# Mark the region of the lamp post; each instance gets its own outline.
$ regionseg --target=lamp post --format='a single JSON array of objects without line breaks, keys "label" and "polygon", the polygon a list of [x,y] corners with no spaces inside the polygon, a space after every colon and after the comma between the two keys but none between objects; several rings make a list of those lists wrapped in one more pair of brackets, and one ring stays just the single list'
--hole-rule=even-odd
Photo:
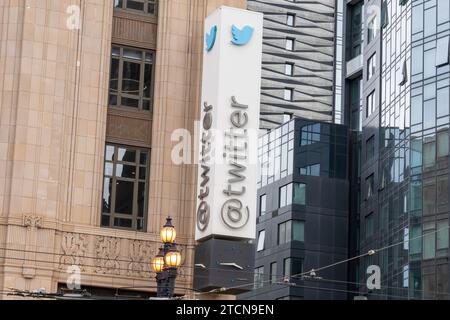
[{"label": "lamp post", "polygon": [[177,250],[175,241],[177,233],[175,228],[172,223],[172,218],[168,216],[166,223],[161,230],[160,235],[163,245],[160,249],[159,253],[152,261],[152,269],[156,272],[157,288],[157,298],[171,298],[174,296],[175,286],[175,282],[177,275],[177,271],[181,264],[181,253]]}]

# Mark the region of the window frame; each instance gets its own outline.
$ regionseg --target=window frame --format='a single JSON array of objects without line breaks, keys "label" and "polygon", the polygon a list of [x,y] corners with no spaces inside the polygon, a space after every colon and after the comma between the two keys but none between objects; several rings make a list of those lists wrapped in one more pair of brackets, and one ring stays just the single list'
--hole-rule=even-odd
[{"label": "window frame", "polygon": [[[287,13],[286,18],[286,25],[291,27],[295,27],[296,25],[296,14],[292,13]],[[292,18],[292,23],[288,23],[290,22],[290,18]]]},{"label": "window frame", "polygon": [[[265,194],[260,196],[259,211],[259,215],[260,217],[265,215],[267,212],[267,194]],[[263,205],[264,202],[264,207]]]},{"label": "window frame", "polygon": [[367,44],[370,44],[378,35],[378,17],[379,16],[375,15],[367,22]]},{"label": "window frame", "polygon": [[[132,230],[140,232],[146,232],[148,220],[149,190],[149,174],[151,151],[148,149],[111,143],[106,143],[105,152],[102,197],[101,216],[100,227],[105,228],[128,230]],[[116,212],[117,190],[118,181],[129,182],[133,183],[132,213],[130,214]],[[134,178],[117,176],[117,166],[133,166],[137,169]],[[123,149],[135,152],[135,162],[122,161],[118,161],[119,149]],[[110,179],[110,184],[111,188],[109,196],[110,205],[109,212],[104,208],[103,202],[105,198],[106,179]],[[142,218],[139,212],[139,188],[141,183],[145,184],[143,207]],[[115,220],[117,219],[131,220],[131,227],[125,227],[116,225]],[[106,158],[109,147],[113,147],[114,151],[112,161]],[[145,164],[141,164],[141,155],[146,153],[146,159]],[[140,178],[140,171],[145,167],[145,179]],[[112,165],[112,171],[109,175],[106,169],[108,164]],[[103,223],[103,219],[108,217],[109,221],[108,225]],[[138,228],[138,222],[141,222],[142,228]]]},{"label": "window frame", "polygon": [[[131,47],[112,43],[110,71],[109,84],[108,107],[120,110],[126,110],[149,113],[153,113],[154,99],[155,75],[155,61],[156,51],[146,49]],[[139,93],[137,94],[123,93],[123,79],[124,63],[130,63],[139,64],[140,68],[139,85]],[[151,66],[150,85],[151,85],[149,97],[145,97],[145,70],[147,66]],[[141,53],[141,60],[124,57],[124,50],[134,50]],[[122,99],[124,98],[138,100],[138,108],[122,104]],[[118,61],[118,75],[117,79],[112,79],[113,74],[112,70],[114,61]],[[117,81],[117,89],[112,89],[112,81]],[[116,98],[116,104],[111,104],[111,99],[114,95]],[[149,109],[144,109],[144,102],[149,102]],[[114,50],[119,48],[119,56],[115,55]],[[147,61],[147,55],[150,55],[150,61]]]},{"label": "window frame", "polygon": [[[283,100],[288,102],[292,102],[294,98],[294,89],[290,88],[284,88],[284,93]],[[287,98],[287,93],[289,96],[289,98]]]},{"label": "window frame", "polygon": [[261,230],[258,234],[257,252],[261,252],[265,250],[266,234],[266,230]]},{"label": "window frame", "polygon": [[[280,245],[284,245],[295,241],[304,243],[305,241],[305,221],[301,220],[298,220],[292,219],[278,224],[277,231],[277,244]],[[301,240],[294,239],[294,227],[297,223],[302,225],[303,227],[303,240],[299,239]]]},{"label": "window frame", "polygon": [[[286,39],[285,48],[287,51],[294,52],[295,50],[295,38],[293,38],[287,37]],[[291,44],[291,46],[288,46],[288,44]]]},{"label": "window frame", "polygon": [[[144,9],[145,10],[139,10],[131,8],[127,8],[129,7],[127,5],[129,0],[116,0],[113,3],[114,9],[120,10],[124,10],[126,11],[139,13],[151,16],[157,16],[158,12],[159,5],[158,0],[130,0],[135,2],[143,3]],[[149,9],[150,5],[153,5],[154,11],[153,13],[149,12]],[[121,6],[119,5],[120,1],[121,1],[122,5]]]},{"label": "window frame", "polygon": [[367,65],[367,79],[368,81],[372,79],[376,73],[377,72],[376,67],[377,69],[377,54],[375,51],[368,60]]},{"label": "window frame", "polygon": [[264,266],[260,266],[260,267],[255,268],[254,273],[254,288],[255,290],[260,289],[264,287]]},{"label": "window frame", "polygon": [[375,95],[375,90],[374,90],[367,96],[366,103],[366,118],[368,118],[374,113],[376,109],[375,104],[376,104]]},{"label": "window frame", "polygon": [[[294,76],[294,68],[295,64],[290,62],[286,62],[285,65],[285,73],[283,73],[287,76]],[[290,68],[290,72],[288,72],[288,68]]]},{"label": "window frame", "polygon": [[278,277],[277,272],[278,266],[277,262],[274,262],[270,264],[270,284],[276,284]]}]

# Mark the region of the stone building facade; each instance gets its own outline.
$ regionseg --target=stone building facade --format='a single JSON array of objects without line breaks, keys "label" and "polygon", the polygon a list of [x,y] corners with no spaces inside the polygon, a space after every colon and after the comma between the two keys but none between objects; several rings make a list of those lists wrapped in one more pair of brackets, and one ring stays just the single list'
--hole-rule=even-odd
[{"label": "stone building facade", "polygon": [[148,287],[140,291],[156,292],[150,261],[160,247],[159,230],[168,215],[173,217],[179,235],[178,239],[184,260],[177,283],[177,295],[191,294],[195,201],[196,169],[194,165],[176,165],[171,162],[172,132],[179,127],[194,131],[194,122],[199,116],[204,17],[221,4],[246,8],[245,0],[166,0],[162,1],[90,0],[70,1],[6,0],[0,2],[0,290],[11,288],[26,290],[45,288],[47,292],[55,292],[66,283],[68,266],[77,265],[81,270],[82,286],[108,289]]}]

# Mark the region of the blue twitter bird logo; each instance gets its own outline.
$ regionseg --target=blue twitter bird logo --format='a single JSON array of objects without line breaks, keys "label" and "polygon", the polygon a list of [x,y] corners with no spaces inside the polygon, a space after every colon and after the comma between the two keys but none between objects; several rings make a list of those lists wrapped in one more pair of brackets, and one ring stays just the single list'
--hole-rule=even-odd
[{"label": "blue twitter bird logo", "polygon": [[208,52],[212,50],[215,44],[217,34],[217,30],[218,30],[217,26],[213,26],[211,29],[210,33],[206,33],[206,49]]},{"label": "blue twitter bird logo", "polygon": [[235,45],[241,46],[246,45],[250,41],[252,37],[255,29],[250,26],[246,26],[242,29],[239,29],[236,25],[232,25],[232,34],[233,38],[232,43]]}]

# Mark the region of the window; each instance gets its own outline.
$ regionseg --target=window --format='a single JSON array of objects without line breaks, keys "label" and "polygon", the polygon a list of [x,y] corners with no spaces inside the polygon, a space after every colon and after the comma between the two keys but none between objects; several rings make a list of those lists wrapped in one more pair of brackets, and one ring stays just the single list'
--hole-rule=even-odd
[{"label": "window", "polygon": [[279,198],[280,196],[279,203],[279,207],[282,208],[286,206],[288,206],[292,204],[292,191],[293,185],[291,182],[291,184],[284,186],[280,188],[280,193]]},{"label": "window", "polygon": [[106,149],[102,213],[102,219],[101,223],[102,227],[107,227],[129,229],[144,231],[147,208],[147,200],[149,152],[145,150],[128,147],[107,144]]},{"label": "window", "polygon": [[286,280],[290,280],[291,274],[291,266],[292,262],[291,258],[285,258],[283,262],[283,275]]},{"label": "window", "polygon": [[438,24],[445,23],[443,22],[448,22],[450,18],[450,6],[449,8],[450,2],[447,0],[438,0]]},{"label": "window", "polygon": [[305,229],[304,222],[302,221],[297,221],[295,220],[291,223],[293,223],[292,232],[292,241],[296,241],[303,242],[305,241]]},{"label": "window", "polygon": [[373,174],[367,178],[366,181],[366,200],[369,200],[374,194],[374,187],[375,189],[374,182],[374,176]]},{"label": "window", "polygon": [[439,89],[437,92],[437,117],[439,118],[450,115],[449,114],[450,106],[450,92],[449,87],[444,87],[446,88]]},{"label": "window", "polygon": [[424,223],[423,228],[423,259],[431,259],[435,258],[436,252],[436,235],[435,224],[434,222],[432,223]]},{"label": "window", "polygon": [[293,76],[294,68],[294,64],[290,63],[286,63],[285,66],[285,75],[292,76]]},{"label": "window", "polygon": [[354,58],[361,54],[362,34],[362,10],[363,2],[361,1],[351,7],[351,54],[350,59]]},{"label": "window", "polygon": [[433,136],[429,136],[424,138],[423,151],[423,164],[425,169],[431,168],[435,166],[436,160],[436,139],[434,135]]},{"label": "window", "polygon": [[[449,185],[448,178],[447,176],[442,176],[437,178],[437,205],[440,206],[444,206],[448,205],[448,189]],[[445,209],[446,209],[447,212],[447,206]]]},{"label": "window", "polygon": [[437,250],[448,250],[449,246],[449,222],[448,220],[444,220],[437,223]]},{"label": "window", "polygon": [[152,15],[156,15],[157,11],[157,0],[114,0],[114,7],[124,9],[137,11]]},{"label": "window", "polygon": [[437,137],[437,156],[438,158],[447,157],[449,154],[449,134],[448,129],[438,132]]},{"label": "window", "polygon": [[273,284],[277,283],[278,282],[277,278],[277,263],[275,262],[270,265],[270,283]]},{"label": "window", "polygon": [[283,275],[285,279],[289,279],[292,277],[299,279],[300,279],[300,276],[303,272],[303,260],[298,258],[285,258],[283,264]]},{"label": "window", "polygon": [[410,237],[409,232],[409,228],[405,228],[404,231],[404,236],[403,241],[404,241],[403,245],[403,249],[406,251],[410,250],[409,249],[409,241]]},{"label": "window", "polygon": [[413,179],[411,183],[411,192],[410,194],[411,198],[411,202],[410,206],[412,211],[419,210],[423,209],[422,208],[422,184],[421,180]]},{"label": "window", "polygon": [[306,205],[306,185],[302,183],[294,183],[294,185],[293,204],[302,205]]},{"label": "window", "polygon": [[286,88],[284,91],[284,100],[288,101],[292,101],[293,99],[293,89]]},{"label": "window", "polygon": [[389,22],[389,13],[387,0],[383,0],[382,2],[381,13],[381,24],[382,28],[386,28],[388,26]]},{"label": "window", "polygon": [[404,86],[408,81],[408,67],[407,62],[405,59],[401,70],[401,74],[396,77],[398,77],[399,85],[400,86]]},{"label": "window", "polygon": [[436,34],[437,24],[437,15],[436,8],[435,6],[424,10],[424,22],[425,20],[424,29],[424,37],[427,37]]},{"label": "window", "polygon": [[306,205],[306,185],[301,183],[292,183],[287,185],[280,188],[279,201],[279,209],[293,204],[302,205]]},{"label": "window", "polygon": [[257,252],[260,252],[265,250],[265,240],[266,232],[267,231],[263,230],[259,232],[258,241]]},{"label": "window", "polygon": [[292,231],[292,222],[290,221],[287,222],[279,224],[278,229],[278,245],[282,245],[290,242]]},{"label": "window", "polygon": [[372,237],[374,233],[374,222],[373,213],[371,213],[371,214],[365,217],[365,233],[366,239],[368,239]]},{"label": "window", "polygon": [[261,216],[265,215],[266,211],[267,195],[262,195],[260,198],[260,216]]},{"label": "window", "polygon": [[435,214],[436,204],[436,186],[435,181],[433,178],[432,180],[428,180],[424,181],[423,186],[423,215],[426,216],[430,216]]},{"label": "window", "polygon": [[367,79],[369,80],[373,77],[376,72],[377,63],[376,58],[376,53],[375,53],[369,58],[367,68],[367,75],[368,73]]},{"label": "window", "polygon": [[404,288],[408,288],[409,286],[409,266],[404,266],[403,269],[403,286]]},{"label": "window", "polygon": [[125,47],[113,46],[112,51],[109,104],[111,106],[124,107],[147,111],[151,111],[152,107],[153,87],[153,71],[154,53],[151,51],[146,51]]},{"label": "window", "polygon": [[321,124],[319,123],[315,123],[317,124],[303,126],[301,129],[301,146],[305,146],[313,144],[321,141]]},{"label": "window", "polygon": [[255,269],[254,278],[254,290],[259,289],[264,287],[264,268],[263,266]]},{"label": "window", "polygon": [[366,145],[366,159],[367,161],[373,159],[373,158],[375,155],[375,136],[373,136],[367,140]]},{"label": "window", "polygon": [[375,110],[375,91],[373,91],[367,98],[367,102],[366,111],[367,117],[370,117]]},{"label": "window", "polygon": [[446,65],[449,63],[449,37],[443,37],[445,38],[438,39],[437,43],[436,62],[436,67],[438,67]]},{"label": "window", "polygon": [[287,15],[287,19],[286,24],[289,26],[294,26],[295,24],[295,16],[296,18],[295,14],[292,14],[288,13]]},{"label": "window", "polygon": [[367,43],[369,43],[377,36],[378,28],[377,22],[377,18],[375,15],[368,23],[368,39]]},{"label": "window", "polygon": [[417,226],[413,226],[410,232],[410,245],[409,250],[411,255],[420,255],[422,251],[422,229],[420,225],[415,225]]},{"label": "window", "polygon": [[310,176],[319,177],[320,175],[321,168],[320,164],[314,164],[316,165],[305,166],[307,167],[300,168],[300,175]]},{"label": "window", "polygon": [[[436,76],[436,49],[430,49],[432,50],[425,51],[424,56],[424,79],[425,79]],[[429,22],[425,23],[428,24],[428,23]]]},{"label": "window", "polygon": [[292,220],[279,224],[278,229],[278,245],[282,245],[294,241],[304,242],[305,238],[305,232],[304,221]]},{"label": "window", "polygon": [[295,40],[291,38],[287,38],[286,41],[286,50],[290,51],[294,51],[294,44]]}]

